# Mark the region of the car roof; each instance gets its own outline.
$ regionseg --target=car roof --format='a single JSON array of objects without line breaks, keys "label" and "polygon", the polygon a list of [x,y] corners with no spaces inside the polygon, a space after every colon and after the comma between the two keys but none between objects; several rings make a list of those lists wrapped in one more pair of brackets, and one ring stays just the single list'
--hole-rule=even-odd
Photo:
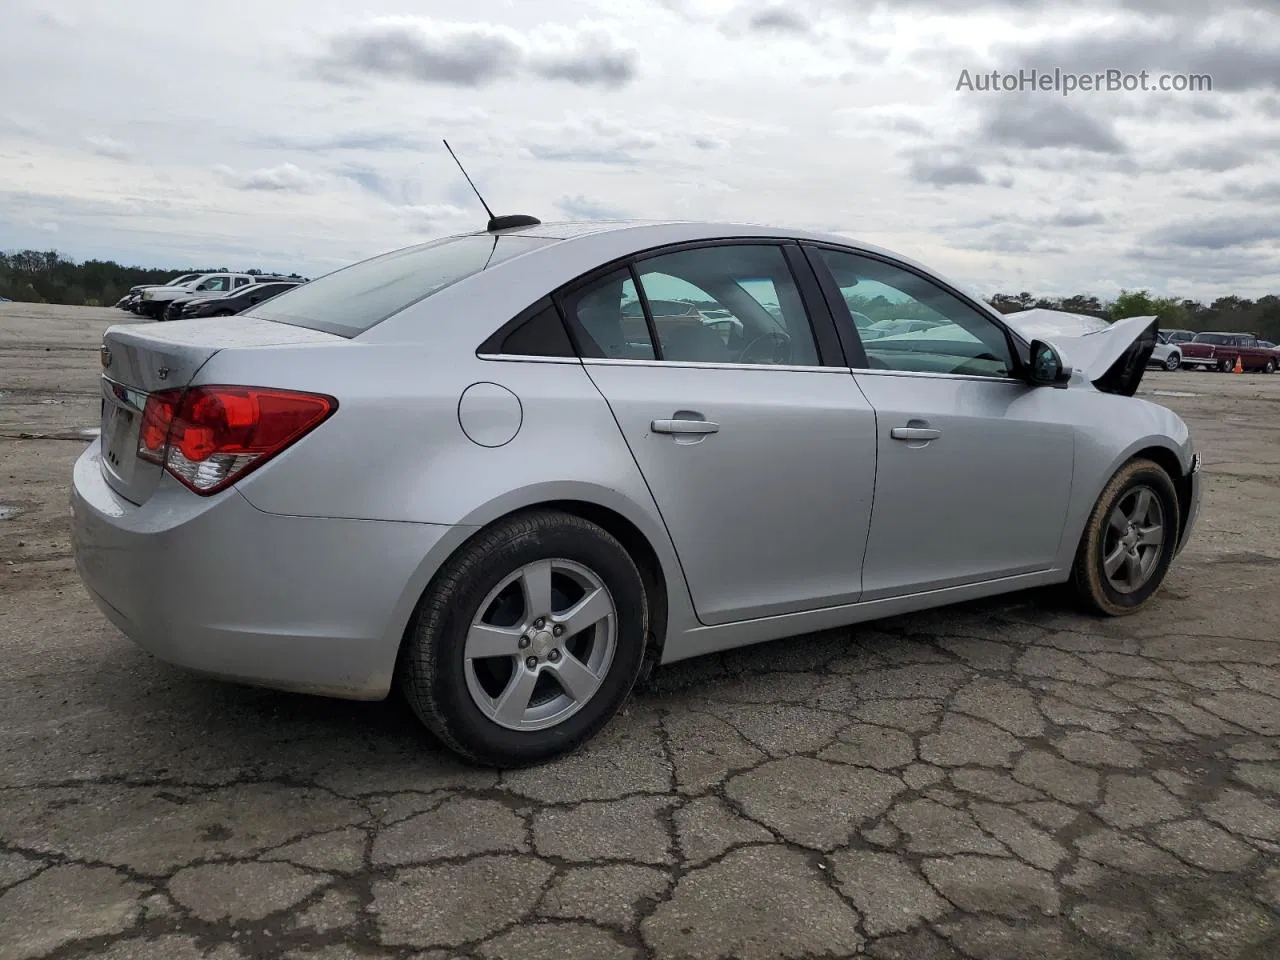
[{"label": "car roof", "polygon": [[[836,233],[749,222],[681,220],[631,220],[553,221],[531,226],[498,231],[497,235],[515,234],[555,240],[578,240],[629,231],[640,242],[646,235],[665,234],[687,228],[691,239],[727,239],[746,236],[802,239],[855,247],[902,260],[907,259],[892,251]],[[642,241],[637,248],[642,250],[645,245]],[[474,231],[481,235],[487,231]]]}]

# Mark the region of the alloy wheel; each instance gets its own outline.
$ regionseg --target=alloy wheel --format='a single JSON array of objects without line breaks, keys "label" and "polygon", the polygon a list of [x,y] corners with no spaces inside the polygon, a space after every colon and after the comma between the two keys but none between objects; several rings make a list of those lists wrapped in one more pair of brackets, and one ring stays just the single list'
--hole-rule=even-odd
[{"label": "alloy wheel", "polygon": [[488,719],[505,728],[518,731],[535,731],[554,726],[574,715],[596,694],[608,673],[617,648],[618,617],[614,601],[602,579],[584,565],[563,558],[528,563],[506,577],[484,598],[464,640],[464,671],[468,690],[476,706]]},{"label": "alloy wheel", "polygon": [[1104,572],[1111,587],[1118,593],[1131,594],[1146,584],[1159,563],[1164,540],[1164,510],[1159,496],[1149,486],[1141,485],[1131,489],[1117,501],[1108,518],[1102,551]]}]

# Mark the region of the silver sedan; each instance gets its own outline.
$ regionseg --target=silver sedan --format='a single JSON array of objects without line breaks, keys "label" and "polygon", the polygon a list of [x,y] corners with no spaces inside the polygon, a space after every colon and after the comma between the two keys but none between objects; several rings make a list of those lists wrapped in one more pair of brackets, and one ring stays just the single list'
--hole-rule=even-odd
[{"label": "silver sedan", "polygon": [[[596,735],[651,667],[720,650],[1047,584],[1069,583],[1088,610],[1117,617],[1148,605],[1193,527],[1200,496],[1199,461],[1186,425],[1168,409],[1133,396],[1157,337],[1155,317],[1110,324],[1041,310],[1004,317],[961,287],[898,255],[841,236],[743,225],[680,223],[544,224],[525,219],[392,252],[337,271],[230,318],[113,326],[103,338],[101,434],[74,466],[72,505],[77,569],[101,611],[138,645],[171,663],[229,680],[340,697],[378,699],[399,687],[423,722],[457,753],[485,765],[516,766],[551,759]],[[868,321],[887,335],[860,338]]]}]

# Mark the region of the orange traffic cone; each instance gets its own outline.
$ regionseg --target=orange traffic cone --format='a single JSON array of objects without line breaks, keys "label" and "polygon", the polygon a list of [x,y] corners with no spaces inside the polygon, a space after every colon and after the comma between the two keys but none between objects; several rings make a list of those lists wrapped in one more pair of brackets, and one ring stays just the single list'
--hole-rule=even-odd
[{"label": "orange traffic cone", "polygon": [[1241,355],[1237,355],[1233,369],[1233,374],[1243,374],[1243,369],[1240,356]]}]

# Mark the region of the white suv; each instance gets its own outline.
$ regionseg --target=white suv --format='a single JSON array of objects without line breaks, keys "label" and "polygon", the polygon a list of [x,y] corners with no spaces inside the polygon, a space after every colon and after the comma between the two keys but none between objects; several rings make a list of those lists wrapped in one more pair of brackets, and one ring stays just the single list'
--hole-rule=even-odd
[{"label": "white suv", "polygon": [[255,278],[249,274],[214,273],[200,275],[183,284],[144,289],[138,312],[159,320],[170,302],[176,299],[198,299],[224,295],[238,290],[254,282]]}]

